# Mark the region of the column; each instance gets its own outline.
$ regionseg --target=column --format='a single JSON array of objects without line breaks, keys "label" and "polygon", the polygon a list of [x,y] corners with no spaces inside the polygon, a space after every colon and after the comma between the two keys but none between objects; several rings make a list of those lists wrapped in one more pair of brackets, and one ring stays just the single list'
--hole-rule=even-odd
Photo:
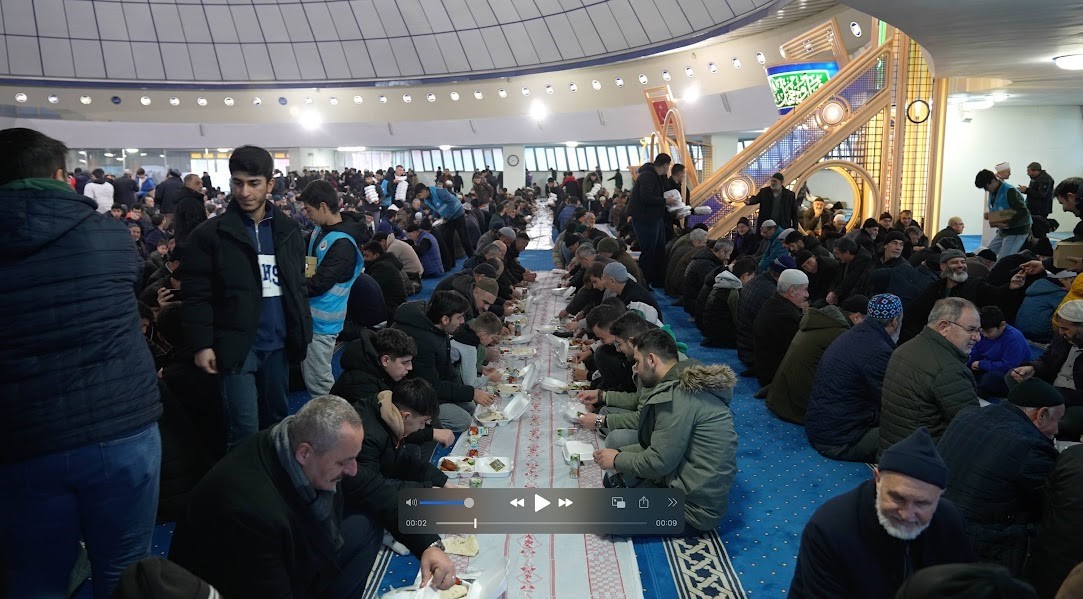
[{"label": "column", "polygon": [[524,154],[525,148],[523,145],[506,145],[502,147],[504,161],[503,180],[503,187],[512,191],[526,186],[526,170]]}]

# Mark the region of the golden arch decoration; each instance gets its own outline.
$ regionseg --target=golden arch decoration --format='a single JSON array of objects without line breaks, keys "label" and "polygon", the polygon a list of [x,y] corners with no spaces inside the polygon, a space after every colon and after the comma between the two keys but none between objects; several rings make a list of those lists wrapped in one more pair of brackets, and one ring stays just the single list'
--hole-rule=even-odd
[{"label": "golden arch decoration", "polygon": [[[840,174],[850,183],[856,202],[850,219],[847,223],[846,229],[851,230],[855,229],[868,218],[876,218],[875,212],[880,203],[881,198],[879,188],[873,176],[867,170],[852,162],[841,160],[827,160],[815,164],[800,175],[795,182],[794,190],[800,190],[812,175],[823,170],[829,170]],[[858,186],[858,179],[864,183],[863,187]]]}]

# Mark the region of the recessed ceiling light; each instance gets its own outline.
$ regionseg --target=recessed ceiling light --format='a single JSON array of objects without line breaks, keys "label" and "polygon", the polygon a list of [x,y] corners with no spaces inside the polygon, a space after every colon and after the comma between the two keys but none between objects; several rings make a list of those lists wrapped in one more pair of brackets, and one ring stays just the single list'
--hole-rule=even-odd
[{"label": "recessed ceiling light", "polygon": [[147,156],[147,154],[146,152],[142,152],[141,151],[140,156],[143,157]]},{"label": "recessed ceiling light", "polygon": [[685,68],[685,72],[686,76],[690,78],[694,77],[694,71],[692,67],[690,66],[686,66]]},{"label": "recessed ceiling light", "polygon": [[339,102],[339,100],[334,96],[333,96],[329,98],[329,104],[333,106],[337,106]]},{"label": "recessed ceiling light", "polygon": [[734,57],[731,62],[733,68],[737,69],[741,69],[742,67],[742,63],[739,58],[735,57]]},{"label": "recessed ceiling light", "polygon": [[573,82],[569,84],[569,91],[574,93],[577,92],[577,84]]},{"label": "recessed ceiling light", "polygon": [[260,106],[262,102],[262,101],[260,97],[253,97],[251,101],[254,106]]},{"label": "recessed ceiling light", "polygon": [[385,95],[379,95],[378,97],[378,101],[382,104],[386,104],[387,103],[387,99]]},{"label": "recessed ceiling light", "polygon": [[459,92],[455,91],[450,92],[450,97],[452,101],[459,101],[460,97],[460,96]]},{"label": "recessed ceiling light", "polygon": [[403,94],[402,99],[405,103],[411,103],[412,101],[412,96],[409,94]]},{"label": "recessed ceiling light", "polygon": [[573,148],[578,147],[579,143],[580,142],[574,141],[567,141],[563,143],[566,147]]},{"label": "recessed ceiling light", "polygon": [[862,29],[859,23],[853,20],[850,24],[850,29],[852,33],[855,37],[861,37],[862,33]]},{"label": "recessed ceiling light", "polygon": [[140,152],[139,148],[127,148],[126,147],[125,152],[132,154]]},{"label": "recessed ceiling light", "polygon": [[755,56],[758,63],[762,65],[766,63],[766,57],[763,52],[757,52]]},{"label": "recessed ceiling light", "polygon": [[225,97],[223,101],[226,106],[233,106],[234,104],[234,99],[231,97]]},{"label": "recessed ceiling light", "polygon": [[602,86],[600,81],[595,79],[596,80],[592,80],[591,84],[593,88],[593,89],[597,91],[601,89],[601,85]]},{"label": "recessed ceiling light", "polygon": [[644,85],[648,83],[648,77],[644,74],[640,74],[638,77],[639,82]]},{"label": "recessed ceiling light", "polygon": [[552,95],[555,91],[552,85],[546,85],[545,87],[545,91],[548,95]]},{"label": "recessed ceiling light", "polygon": [[47,99],[50,104],[55,104],[59,102],[59,98],[58,96],[54,94],[55,95],[49,95]]},{"label": "recessed ceiling light", "polygon": [[713,73],[717,73],[718,68],[716,63],[714,62],[709,62],[707,66],[709,72]]},{"label": "recessed ceiling light", "polygon": [[522,95],[524,96],[528,96],[530,95],[530,91],[528,87],[523,87],[521,91]]},{"label": "recessed ceiling light", "polygon": [[114,153],[110,152],[107,152],[103,153],[103,156],[110,158],[114,157],[115,155]]},{"label": "recessed ceiling light", "polygon": [[198,97],[196,101],[199,106],[204,107],[202,106],[207,106],[208,102],[206,98],[204,97]]},{"label": "recessed ceiling light", "polygon": [[15,100],[20,103],[25,103],[28,99],[28,97],[26,93],[20,92],[15,94]]},{"label": "recessed ceiling light", "polygon": [[507,92],[505,89],[501,88],[499,89],[498,90],[498,94],[500,98],[506,98],[507,96]]},{"label": "recessed ceiling light", "polygon": [[179,98],[174,96],[175,97],[170,97],[169,100],[170,105],[175,106],[179,106],[180,102]]},{"label": "recessed ceiling light", "polygon": [[1053,60],[1058,67],[1065,70],[1083,70],[1083,54],[1072,54],[1055,57]]},{"label": "recessed ceiling light", "polygon": [[617,87],[622,87],[624,86],[624,82],[622,78],[618,76],[614,80]]},{"label": "recessed ceiling light", "polygon": [[667,82],[671,80],[671,76],[668,70],[664,70],[660,73],[664,81],[668,81]]},{"label": "recessed ceiling light", "polygon": [[164,158],[166,157],[165,154],[160,154],[159,156],[160,158]]},{"label": "recessed ceiling light", "polygon": [[288,104],[288,100],[285,96],[280,96],[278,99],[278,103],[283,106],[285,106]]},{"label": "recessed ceiling light", "polygon": [[962,104],[963,109],[978,110],[985,110],[993,107],[994,101],[990,98],[977,98],[979,99],[968,100]]},{"label": "recessed ceiling light", "polygon": [[111,98],[111,102],[116,105],[117,105],[121,104],[122,100],[119,96],[112,96]]},{"label": "recessed ceiling light", "polygon": [[442,151],[447,151],[451,150],[452,146],[448,145],[442,145],[438,146],[438,149]]},{"label": "recessed ceiling light", "polygon": [[80,102],[85,105],[87,105],[91,104],[92,100],[91,96],[87,95],[84,95],[80,97]]},{"label": "recessed ceiling light", "polygon": [[306,97],[308,96],[304,97],[304,103],[307,104],[313,104],[313,98],[311,97]]},{"label": "recessed ceiling light", "polygon": [[147,106],[150,105],[152,101],[150,97],[148,96],[143,96],[140,98],[140,102],[143,106]]},{"label": "recessed ceiling light", "polygon": [[431,103],[436,101],[436,96],[433,92],[428,92],[426,96],[427,101]]},{"label": "recessed ceiling light", "polygon": [[356,94],[353,98],[353,102],[356,104],[360,104],[364,101],[363,100],[362,96]]},{"label": "recessed ceiling light", "polygon": [[474,97],[478,100],[482,100],[483,98],[483,93],[479,90],[475,90],[473,93]]}]

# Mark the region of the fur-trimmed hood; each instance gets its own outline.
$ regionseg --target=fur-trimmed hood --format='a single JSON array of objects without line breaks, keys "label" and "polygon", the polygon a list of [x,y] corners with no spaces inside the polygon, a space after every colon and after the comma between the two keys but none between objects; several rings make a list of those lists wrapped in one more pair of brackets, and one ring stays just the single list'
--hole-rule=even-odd
[{"label": "fur-trimmed hood", "polygon": [[727,365],[723,364],[704,365],[700,364],[683,369],[679,374],[678,381],[678,388],[683,391],[692,393],[706,391],[728,391],[731,395],[737,381],[736,373]]}]

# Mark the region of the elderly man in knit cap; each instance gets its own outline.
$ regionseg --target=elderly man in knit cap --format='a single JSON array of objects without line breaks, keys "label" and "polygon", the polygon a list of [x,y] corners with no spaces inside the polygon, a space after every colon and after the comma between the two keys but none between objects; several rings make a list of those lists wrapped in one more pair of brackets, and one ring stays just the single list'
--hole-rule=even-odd
[{"label": "elderly man in knit cap", "polygon": [[763,306],[759,311],[754,322],[754,348],[756,376],[761,386],[766,388],[772,382],[786,352],[798,331],[803,314],[808,305],[808,277],[799,269],[786,269],[779,277],[776,287],[776,292]]},{"label": "elderly man in knit cap", "polygon": [[899,297],[904,304],[908,304],[932,283],[929,278],[915,269],[903,255],[905,244],[905,239],[903,233],[891,230],[883,238],[882,255],[877,266],[869,274],[869,286],[871,294],[890,293]]},{"label": "elderly man in knit cap", "polygon": [[794,192],[785,187],[785,177],[781,172],[776,172],[769,181],[769,185],[760,189],[758,193],[747,201],[748,206],[759,204],[760,208],[757,219],[761,222],[769,219],[774,221],[782,228],[796,228],[799,222],[798,213],[799,203]]},{"label": "elderly man in knit cap", "polygon": [[598,241],[596,250],[598,255],[604,258],[608,258],[623,264],[633,278],[637,281],[643,280],[641,271],[636,261],[627,251],[623,241],[617,238],[607,237]]},{"label": "elderly man in knit cap", "polygon": [[605,265],[602,274],[602,283],[605,289],[611,292],[627,305],[636,301],[646,303],[662,313],[652,293],[644,287],[630,275],[626,267],[617,261]]},{"label": "elderly man in knit cap", "polygon": [[756,232],[752,230],[750,220],[746,217],[741,217],[736,225],[734,237],[734,250],[732,256],[734,258],[746,255],[750,256],[756,253],[758,249],[760,241],[760,237]]},{"label": "elderly man in knit cap", "polygon": [[1047,349],[1038,359],[1010,370],[1008,383],[1021,382],[1034,377],[1053,385],[1063,397],[1066,410],[1064,418],[1060,425],[1060,438],[1071,441],[1079,441],[1083,431],[1083,383],[1083,327],[1083,300],[1073,300],[1065,303],[1058,309],[1054,318],[1056,330]]},{"label": "elderly man in knit cap", "polygon": [[868,301],[866,316],[861,322],[837,338],[826,350],[814,377],[805,414],[805,428],[810,444],[825,457],[845,461],[874,462],[879,435],[880,407],[883,378],[901,328],[904,307],[897,296],[882,293]]},{"label": "elderly man in knit cap", "polygon": [[736,339],[739,359],[749,368],[741,376],[755,376],[753,367],[755,362],[754,345],[755,341],[754,324],[758,313],[763,306],[777,291],[777,282],[781,274],[788,269],[795,269],[796,265],[791,257],[784,256],[771,263],[770,267],[743,286],[738,299],[736,326]]},{"label": "elderly man in knit cap", "polygon": [[761,223],[761,236],[765,239],[762,246],[763,250],[760,258],[758,266],[761,272],[767,270],[771,262],[777,258],[786,255],[790,254],[783,242],[792,229],[784,229],[776,225],[774,220],[769,220]]},{"label": "elderly man in knit cap", "polygon": [[938,445],[939,450],[950,470],[951,480],[945,495],[957,505],[965,518],[967,532],[980,559],[1001,564],[1020,576],[1040,521],[1046,482],[1055,465],[1057,454],[1053,441],[1064,413],[1064,398],[1052,385],[1033,377],[1015,386],[1008,395],[1008,400],[988,407],[964,410],[949,425]]},{"label": "elderly man in knit cap", "polygon": [[926,324],[933,305],[940,299],[950,297],[964,298],[978,306],[997,305],[1007,313],[1014,314],[1023,300],[1026,276],[1044,273],[1044,268],[1039,261],[1025,262],[1019,271],[1014,274],[1007,285],[991,285],[983,278],[969,276],[966,255],[961,250],[949,249],[940,253],[941,279],[927,287],[909,304],[902,336],[904,342],[918,334]]},{"label": "elderly man in knit cap", "polygon": [[952,419],[965,408],[978,406],[976,379],[966,362],[971,350],[980,337],[980,318],[976,306],[965,298],[949,297],[938,301],[929,315],[928,324],[914,339],[903,344],[893,353],[886,370],[882,390],[881,419],[879,448],[882,452],[920,427],[927,427],[933,438],[939,440]]},{"label": "elderly man in knit cap", "polygon": [[867,480],[856,488],[827,502],[814,513],[804,528],[789,597],[796,599],[846,599],[891,598],[911,574],[923,568],[942,564],[974,562],[975,557],[964,531],[964,521],[959,511],[950,500],[941,497],[948,484],[949,472],[926,429],[920,428],[884,452],[871,480]]}]

